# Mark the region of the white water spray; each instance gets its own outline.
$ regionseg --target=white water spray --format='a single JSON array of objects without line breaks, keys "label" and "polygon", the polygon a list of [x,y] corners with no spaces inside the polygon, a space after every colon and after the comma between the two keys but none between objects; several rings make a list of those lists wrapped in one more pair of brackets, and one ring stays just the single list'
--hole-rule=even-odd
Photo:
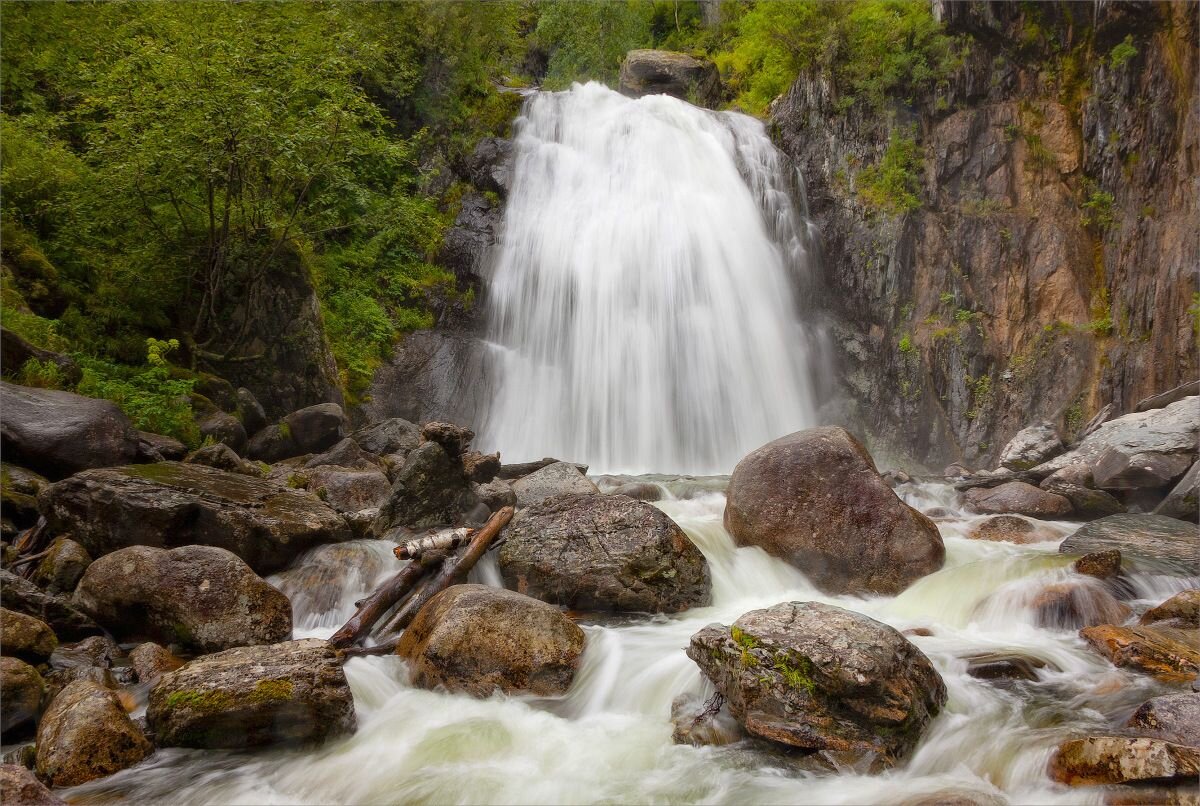
[{"label": "white water spray", "polygon": [[806,336],[797,312],[793,279],[805,269],[808,234],[785,189],[786,172],[760,121],[739,114],[709,112],[665,95],[630,100],[599,84],[532,96],[517,124],[515,175],[488,300],[499,387],[482,428],[481,443],[517,461],[529,450],[585,462],[605,471],[728,472],[745,453],[779,436],[813,424]]}]

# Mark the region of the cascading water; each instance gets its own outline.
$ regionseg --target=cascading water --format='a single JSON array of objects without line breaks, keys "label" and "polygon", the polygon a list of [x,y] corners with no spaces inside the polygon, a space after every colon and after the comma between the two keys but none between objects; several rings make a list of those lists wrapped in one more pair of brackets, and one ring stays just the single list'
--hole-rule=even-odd
[{"label": "cascading water", "polygon": [[770,440],[812,424],[807,337],[796,311],[795,288],[805,267],[809,234],[783,185],[787,174],[761,123],[742,114],[709,112],[665,95],[631,100],[593,82],[566,92],[532,95],[517,125],[515,174],[487,302],[498,386],[482,427],[480,443],[511,460],[550,455],[586,462],[603,471],[728,472],[743,455]]}]

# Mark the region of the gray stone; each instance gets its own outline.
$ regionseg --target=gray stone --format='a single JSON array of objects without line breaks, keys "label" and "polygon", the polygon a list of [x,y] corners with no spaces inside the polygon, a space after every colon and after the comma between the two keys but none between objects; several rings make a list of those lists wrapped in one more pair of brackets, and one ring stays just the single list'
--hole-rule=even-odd
[{"label": "gray stone", "polygon": [[441,446],[434,442],[425,442],[410,453],[372,527],[374,534],[383,537],[397,527],[420,528],[442,525],[455,525],[465,522],[477,522],[486,517],[486,509],[463,474],[461,463],[451,458]]},{"label": "gray stone", "polygon": [[29,769],[22,765],[5,763],[0,766],[0,802],[14,806],[66,806],[65,802],[54,795],[43,785]]},{"label": "gray stone", "polygon": [[247,434],[255,434],[268,424],[267,416],[261,404],[250,390],[244,387],[238,387],[235,393],[237,415],[241,422]]},{"label": "gray stone", "polygon": [[1068,517],[1073,509],[1069,500],[1062,496],[1044,491],[1030,484],[1019,481],[1011,481],[994,488],[973,488],[964,493],[964,501],[968,508],[975,512],[986,514],[1010,513],[1045,519]]},{"label": "gray stone", "polygon": [[237,473],[253,477],[262,477],[264,473],[262,467],[255,462],[242,458],[228,445],[221,443],[217,443],[199,449],[188,455],[184,461],[190,464],[197,464],[228,472]]},{"label": "gray stone", "polygon": [[154,682],[165,673],[176,670],[183,665],[184,661],[177,657],[164,647],[156,643],[150,642],[143,642],[129,652],[129,662],[133,666],[138,682],[142,684],[149,684]]},{"label": "gray stone", "polygon": [[300,453],[316,453],[332,447],[344,438],[348,422],[341,406],[336,403],[322,403],[295,411],[283,418],[280,423],[290,434],[291,439],[298,448]]},{"label": "gray stone", "polygon": [[514,506],[517,501],[516,496],[509,484],[501,479],[495,479],[485,484],[477,484],[473,487],[480,500],[494,512],[505,506]]},{"label": "gray stone", "polygon": [[382,460],[377,456],[362,449],[354,439],[347,437],[324,452],[311,457],[304,464],[304,468],[314,468],[326,465],[332,465],[359,470],[382,470]]},{"label": "gray stone", "polygon": [[1063,452],[1064,446],[1053,424],[1045,421],[1026,428],[1017,433],[1001,452],[999,461],[1001,466],[1013,470],[1026,470],[1042,463]]},{"label": "gray stone", "polygon": [[495,193],[502,197],[506,197],[511,187],[513,162],[513,142],[508,139],[493,137],[485,137],[480,140],[470,158],[467,167],[472,184],[479,190]]},{"label": "gray stone", "polygon": [[1157,515],[1137,514],[1122,514],[1109,516],[1084,525],[1064,540],[1059,549],[1063,553],[1080,555],[1108,549],[1120,550],[1123,557],[1135,567],[1182,576],[1192,576],[1200,566],[1200,542],[1197,538],[1195,526],[1175,519]]},{"label": "gray stone", "polygon": [[333,465],[323,465],[301,472],[307,480],[307,489],[340,513],[350,513],[370,509],[378,509],[389,497],[391,486],[385,474],[375,466],[368,469],[355,469]]},{"label": "gray stone", "polygon": [[59,537],[54,540],[49,549],[49,553],[40,561],[31,578],[33,582],[44,589],[47,593],[68,595],[72,593],[92,560],[91,555],[79,543],[66,537]]},{"label": "gray stone", "polygon": [[31,663],[41,663],[48,659],[58,644],[55,634],[47,624],[39,619],[29,615],[0,607],[0,651],[3,655],[17,657]]},{"label": "gray stone", "polygon": [[1200,747],[1200,693],[1191,692],[1151,698],[1141,705],[1128,720],[1126,726],[1135,730],[1142,735],[1192,747]]},{"label": "gray stone", "polygon": [[224,444],[239,455],[246,453],[248,441],[245,429],[241,422],[234,416],[226,412],[214,408],[203,415],[196,418],[197,425],[202,437],[209,438],[218,444]]},{"label": "gray stone", "polygon": [[559,496],[585,494],[599,494],[599,489],[579,471],[575,465],[563,462],[555,462],[520,478],[512,483],[512,489],[520,506],[530,506]]},{"label": "gray stone", "polygon": [[1200,462],[1196,462],[1158,506],[1154,511],[1155,514],[1196,522],[1200,516]]},{"label": "gray stone", "polygon": [[60,639],[71,640],[82,638],[103,632],[91,618],[74,606],[68,598],[48,594],[29,581],[7,570],[0,570],[0,606],[15,611],[36,617],[49,625]]},{"label": "gray stone", "polygon": [[1143,399],[1136,404],[1134,412],[1142,412],[1162,408],[1179,401],[1187,397],[1200,395],[1200,380],[1195,380],[1188,383],[1184,383],[1169,390]]},{"label": "gray stone", "polygon": [[45,684],[41,676],[34,667],[22,660],[5,655],[0,658],[0,687],[3,695],[0,699],[0,734],[4,734],[7,742],[10,732],[18,733],[32,726],[38,717],[45,692]]},{"label": "gray stone", "polygon": [[379,456],[401,453],[406,454],[416,448],[420,443],[420,428],[416,424],[398,417],[384,420],[358,430],[351,434],[351,438],[366,452]]},{"label": "gray stone", "polygon": [[1191,456],[1175,454],[1141,453],[1129,454],[1113,446],[1104,451],[1095,461],[1092,467],[1096,487],[1106,490],[1160,489],[1169,485],[1184,474],[1192,462]]},{"label": "gray stone", "polygon": [[142,446],[141,452],[154,455],[156,461],[165,460],[182,460],[187,453],[187,446],[177,439],[167,436],[143,431],[139,431],[138,436]]},{"label": "gray stone", "polygon": [[721,91],[719,74],[714,64],[694,58],[686,54],[662,50],[638,49],[627,53],[620,70],[619,89],[622,94],[635,98],[655,94],[667,94],[705,107],[714,108],[720,103]]},{"label": "gray stone", "polygon": [[1051,761],[1050,774],[1055,780],[1073,786],[1098,786],[1140,781],[1159,781],[1171,779],[1193,779],[1200,774],[1200,748],[1180,746],[1160,739],[1107,736],[1090,736],[1062,743]]},{"label": "gray stone", "polygon": [[1145,625],[1154,625],[1158,627],[1171,627],[1179,629],[1200,629],[1200,590],[1190,588],[1175,595],[1144,613],[1138,623]]}]

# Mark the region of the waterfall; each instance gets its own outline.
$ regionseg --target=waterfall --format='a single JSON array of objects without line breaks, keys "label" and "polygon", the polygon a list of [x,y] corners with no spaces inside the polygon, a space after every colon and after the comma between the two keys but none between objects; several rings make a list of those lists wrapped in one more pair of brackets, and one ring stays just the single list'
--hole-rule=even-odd
[{"label": "waterfall", "polygon": [[512,461],[549,455],[590,463],[597,471],[728,472],[748,450],[813,422],[806,330],[798,313],[797,290],[805,273],[810,235],[788,194],[789,172],[759,121],[736,113],[707,111],[666,95],[629,99],[593,82],[567,91],[531,95],[516,125],[514,179],[486,301],[496,389],[481,427],[480,444]]}]

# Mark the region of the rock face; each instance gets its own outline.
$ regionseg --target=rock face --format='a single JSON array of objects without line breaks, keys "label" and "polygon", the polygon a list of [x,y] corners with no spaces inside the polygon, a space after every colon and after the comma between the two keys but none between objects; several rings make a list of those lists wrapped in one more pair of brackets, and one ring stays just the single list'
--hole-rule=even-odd
[{"label": "rock face", "polygon": [[356,725],[353,698],[335,651],[327,642],[315,638],[259,647],[236,648],[200,658],[162,676],[151,692],[146,716],[160,746],[240,749],[271,744],[312,743],[354,732]]},{"label": "rock face", "polygon": [[61,478],[85,469],[130,463],[139,457],[139,439],[129,420],[114,403],[62,391],[25,387],[0,381],[0,408],[5,412],[0,427],[0,445],[6,461],[28,467],[53,479]]},{"label": "rock face", "polygon": [[396,653],[410,662],[415,684],[426,689],[440,687],[485,698],[497,690],[507,693],[526,692],[546,696],[561,694],[568,689],[577,671],[584,645],[584,633],[557,608],[515,592],[472,584],[451,586],[427,602],[402,635]]},{"label": "rock face", "polygon": [[66,806],[65,802],[53,795],[34,775],[30,770],[23,766],[8,763],[0,765],[0,803],[24,806]]},{"label": "rock face", "polygon": [[380,537],[397,527],[420,528],[479,519],[483,506],[470,483],[465,477],[459,460],[448,455],[441,445],[434,442],[425,442],[410,453],[372,527],[372,531]]},{"label": "rock face", "polygon": [[0,733],[7,735],[32,725],[38,716],[45,691],[45,682],[36,669],[20,659],[6,655],[0,658],[0,686],[4,695],[0,698]]},{"label": "rock face", "polygon": [[705,107],[714,108],[721,100],[720,80],[716,66],[710,62],[698,60],[686,54],[660,50],[640,49],[630,51],[621,65],[619,90],[622,94],[632,97],[640,97],[653,94],[667,94]]},{"label": "rock face", "polygon": [[499,564],[506,586],[541,600],[579,610],[641,612],[676,612],[709,603],[711,586],[707,564],[702,554],[670,518],[651,505],[621,496],[586,494],[552,498],[519,512],[506,530],[506,539],[499,551]]},{"label": "rock face", "polygon": [[57,646],[57,639],[50,627],[40,620],[29,615],[0,608],[0,649],[3,655],[17,657],[32,663],[39,663],[45,661]]},{"label": "rock face", "polygon": [[139,762],[153,752],[153,747],[126,714],[114,692],[92,682],[82,680],[70,684],[54,698],[43,716],[38,730],[36,770],[39,776],[53,787],[72,786],[116,773]]},{"label": "rock face", "polygon": [[1143,614],[1140,623],[1144,625],[1153,624],[1162,627],[1170,627],[1178,629],[1200,629],[1200,590],[1192,589],[1181,592]]},{"label": "rock face", "polygon": [[1062,441],[1052,423],[1045,421],[1019,431],[1001,452],[999,462],[1001,466],[1011,470],[1027,470],[1057,455],[1063,451]]},{"label": "rock face", "polygon": [[868,452],[850,433],[834,426],[799,431],[752,452],[737,465],[729,483],[724,523],[739,545],[755,545],[801,569],[819,588],[831,593],[868,592],[895,595],[917,579],[941,568],[946,553],[936,526],[925,516],[903,503],[880,477]]},{"label": "rock face", "polygon": [[530,506],[558,496],[585,494],[598,494],[599,490],[575,465],[564,462],[555,462],[520,478],[511,485],[518,502],[521,506]]},{"label": "rock face", "polygon": [[1174,743],[1200,748],[1200,694],[1195,692],[1155,697],[1142,704],[1129,719],[1126,726],[1135,730],[1140,734]]},{"label": "rock face", "polygon": [[513,142],[508,139],[487,136],[479,141],[469,161],[468,170],[472,184],[477,188],[486,192],[492,192],[504,197],[508,194],[512,179]]},{"label": "rock face", "polygon": [[232,647],[276,643],[291,637],[292,615],[289,599],[256,575],[249,566],[229,551],[211,546],[185,546],[170,551],[146,546],[132,546],[109,554],[92,563],[75,592],[75,603],[123,640],[141,639],[179,645],[186,652],[209,653]]},{"label": "rock face", "polygon": [[1084,554],[1101,550],[1116,549],[1135,564],[1162,572],[1191,576],[1200,565],[1200,542],[1196,538],[1196,527],[1178,520],[1156,515],[1121,514],[1111,516],[1086,524],[1064,540],[1059,549],[1061,553]]},{"label": "rock face", "polygon": [[216,546],[236,553],[258,573],[268,573],[283,567],[305,549],[322,542],[338,542],[352,537],[346,523],[332,509],[306,493],[280,487],[265,480],[197,465],[178,463],[162,463],[83,472],[49,487],[39,498],[39,504],[49,524],[58,531],[69,533],[95,557],[132,545],[167,547],[195,544]]},{"label": "rock face", "polygon": [[946,687],[927,657],[895,630],[860,614],[816,602],[782,604],[744,614],[731,626],[711,624],[693,636],[687,653],[727,699],[729,710],[751,735],[799,748],[878,754],[883,763],[892,764],[912,750],[929,720],[939,712],[946,700]]},{"label": "rock face", "polygon": [[1132,782],[1195,777],[1200,774],[1200,748],[1180,746],[1159,739],[1098,736],[1067,741],[1061,745],[1050,766],[1051,776],[1060,782],[1075,786],[1091,786]]},{"label": "rock face", "polygon": [[[486,390],[492,388],[492,372],[483,340],[472,332],[429,330],[410,333],[395,349],[391,360],[377,370],[369,391],[370,400],[358,408],[368,422],[398,417],[415,423],[436,420],[456,422],[480,422],[485,410]],[[473,256],[486,253],[497,240],[501,217],[499,208],[492,207],[484,197],[469,193],[464,199],[458,223],[451,233],[465,230],[474,245],[461,251],[465,258],[442,264],[450,267],[460,282],[476,282],[483,263]],[[471,226],[460,228],[473,200],[471,209],[478,217]]]},{"label": "rock face", "polygon": [[992,488],[973,488],[964,493],[964,502],[973,511],[986,514],[1010,513],[1045,519],[1066,517],[1071,514],[1073,508],[1069,500],[1062,496],[1044,491],[1032,485],[1018,481],[1011,481]]},{"label": "rock face", "polygon": [[1101,625],[1082,629],[1080,634],[1095,650],[1109,659],[1114,665],[1146,673],[1166,682],[1187,682],[1195,679],[1200,672],[1200,651],[1194,640],[1177,640],[1178,634],[1145,626],[1125,627],[1110,625]]},{"label": "rock face", "polygon": [[72,640],[100,633],[101,629],[92,619],[73,605],[69,599],[48,594],[29,581],[7,570],[0,570],[0,604],[5,608],[35,617],[49,625],[61,639]]}]

